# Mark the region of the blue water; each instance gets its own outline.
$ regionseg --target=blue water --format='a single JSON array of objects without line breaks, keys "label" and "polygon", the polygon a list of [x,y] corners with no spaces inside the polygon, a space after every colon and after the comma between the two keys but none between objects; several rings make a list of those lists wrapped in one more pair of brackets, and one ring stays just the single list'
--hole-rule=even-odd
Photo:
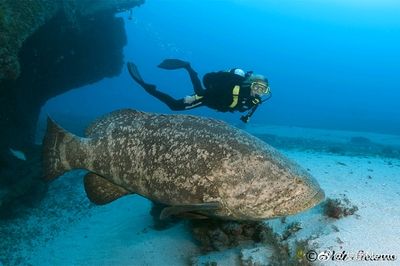
[{"label": "blue water", "polygon": [[[330,0],[326,1],[215,0],[193,1],[181,1],[173,0],[153,1],[149,0],[139,8],[134,9],[131,19],[128,11],[118,15],[125,20],[128,42],[124,51],[126,61],[135,61],[146,81],[156,84],[158,88],[178,98],[192,93],[192,87],[186,72],[161,70],[156,67],[164,58],[177,58],[188,60],[201,76],[208,72],[237,67],[263,74],[269,79],[273,97],[259,108],[250,123],[292,125],[321,128],[369,131],[400,134],[400,111],[398,104],[400,97],[400,3],[393,1]],[[56,117],[60,114],[94,117],[118,108],[134,108],[146,111],[171,113],[165,105],[149,95],[133,82],[124,67],[120,76],[109,79],[69,92],[49,101],[42,111]],[[223,114],[203,107],[186,113],[216,117],[238,125],[240,114]]]}]

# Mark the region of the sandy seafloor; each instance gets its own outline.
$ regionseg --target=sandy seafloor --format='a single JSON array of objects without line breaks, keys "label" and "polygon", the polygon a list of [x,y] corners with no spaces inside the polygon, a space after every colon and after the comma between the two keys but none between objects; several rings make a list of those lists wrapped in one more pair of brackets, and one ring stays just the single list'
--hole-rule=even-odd
[{"label": "sandy seafloor", "polygon": [[[198,248],[188,229],[182,222],[164,231],[157,231],[152,228],[152,218],[149,213],[150,203],[145,199],[135,195],[125,197],[105,206],[94,206],[88,200],[84,192],[82,180],[83,172],[71,172],[52,182],[46,198],[39,205],[17,219],[0,221],[0,260],[5,265],[187,265],[191,263],[202,266],[207,261],[215,261],[220,265],[239,265],[235,251],[216,252],[199,257]],[[284,154],[308,170],[318,181],[328,197],[339,198],[343,194],[360,209],[355,214],[338,220],[324,217],[321,213],[321,208],[317,207],[305,212],[288,218],[288,222],[299,221],[303,228],[293,236],[299,239],[313,237],[312,242],[317,245],[316,251],[320,252],[327,249],[354,254],[362,250],[370,254],[393,254],[398,257],[395,262],[326,261],[319,264],[326,265],[400,265],[400,159],[371,156],[344,156],[314,151],[281,150]],[[283,225],[280,220],[267,221],[278,232],[282,230]],[[287,128],[287,132],[293,132],[293,129]]]}]

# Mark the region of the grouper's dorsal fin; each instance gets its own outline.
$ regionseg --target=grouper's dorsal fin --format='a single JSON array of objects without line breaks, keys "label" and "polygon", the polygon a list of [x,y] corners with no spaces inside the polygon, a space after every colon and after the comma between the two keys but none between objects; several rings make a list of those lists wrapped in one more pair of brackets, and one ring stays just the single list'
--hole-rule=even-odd
[{"label": "grouper's dorsal fin", "polygon": [[160,220],[166,219],[173,215],[178,216],[184,214],[184,213],[199,212],[204,211],[202,212],[213,211],[217,210],[220,208],[220,204],[217,202],[209,202],[205,203],[193,204],[178,205],[170,206],[163,209],[160,215]]},{"label": "grouper's dorsal fin", "polygon": [[141,117],[146,115],[146,113],[132,109],[122,109],[110,113],[104,116],[98,118],[87,127],[85,131],[85,137],[94,137],[97,135],[103,135],[106,133],[107,129],[110,125],[123,125],[127,123],[131,123],[135,117]]},{"label": "grouper's dorsal fin", "polygon": [[100,176],[93,173],[87,173],[84,178],[84,185],[86,193],[90,201],[98,205],[103,205],[111,202],[119,198],[132,193],[121,187],[110,182],[104,178]]}]

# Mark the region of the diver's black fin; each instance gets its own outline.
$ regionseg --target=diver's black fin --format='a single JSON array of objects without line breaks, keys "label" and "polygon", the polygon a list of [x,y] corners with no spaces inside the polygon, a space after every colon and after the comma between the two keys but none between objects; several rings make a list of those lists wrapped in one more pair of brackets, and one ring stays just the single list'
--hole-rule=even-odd
[{"label": "diver's black fin", "polygon": [[182,60],[176,59],[166,59],[158,65],[158,67],[163,69],[172,70],[184,68],[186,68],[190,66],[190,63]]},{"label": "diver's black fin", "polygon": [[86,193],[90,201],[98,205],[103,205],[111,202],[121,197],[132,193],[119,186],[112,183],[101,176],[95,174],[90,172],[90,173],[86,174],[84,178],[84,185]]},{"label": "diver's black fin", "polygon": [[131,76],[135,81],[141,85],[145,83],[139,72],[137,67],[134,63],[130,62],[127,63],[128,70]]},{"label": "diver's black fin", "polygon": [[156,86],[151,84],[146,83],[141,76],[139,71],[138,70],[137,66],[133,63],[132,62],[128,62],[127,64],[128,70],[132,78],[142,87],[147,91],[152,91],[156,90]]},{"label": "diver's black fin", "polygon": [[163,209],[160,215],[160,219],[162,220],[168,218],[173,215],[177,215],[179,216],[185,213],[197,212],[200,211],[200,212],[205,211],[211,211],[216,210],[220,208],[220,204],[217,202],[206,202],[208,203],[192,204],[182,205],[178,205],[167,207]]}]

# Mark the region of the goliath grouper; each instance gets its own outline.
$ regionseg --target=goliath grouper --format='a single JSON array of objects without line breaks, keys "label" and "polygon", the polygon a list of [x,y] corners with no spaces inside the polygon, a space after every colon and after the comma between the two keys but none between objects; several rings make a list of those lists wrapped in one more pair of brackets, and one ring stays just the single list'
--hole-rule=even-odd
[{"label": "goliath grouper", "polygon": [[294,214],[315,206],[324,198],[324,193],[310,174],[258,138],[218,120],[187,115],[170,115],[147,113],[126,109],[113,112],[94,122],[86,131],[86,138],[81,138],[66,131],[49,118],[44,143],[44,166],[47,180],[51,180],[72,169],[85,169],[89,171],[84,178],[84,186],[89,199],[96,204],[105,204],[129,194],[139,194],[153,201],[167,205],[161,214],[161,218],[177,215],[214,217],[231,220],[260,220]]}]

